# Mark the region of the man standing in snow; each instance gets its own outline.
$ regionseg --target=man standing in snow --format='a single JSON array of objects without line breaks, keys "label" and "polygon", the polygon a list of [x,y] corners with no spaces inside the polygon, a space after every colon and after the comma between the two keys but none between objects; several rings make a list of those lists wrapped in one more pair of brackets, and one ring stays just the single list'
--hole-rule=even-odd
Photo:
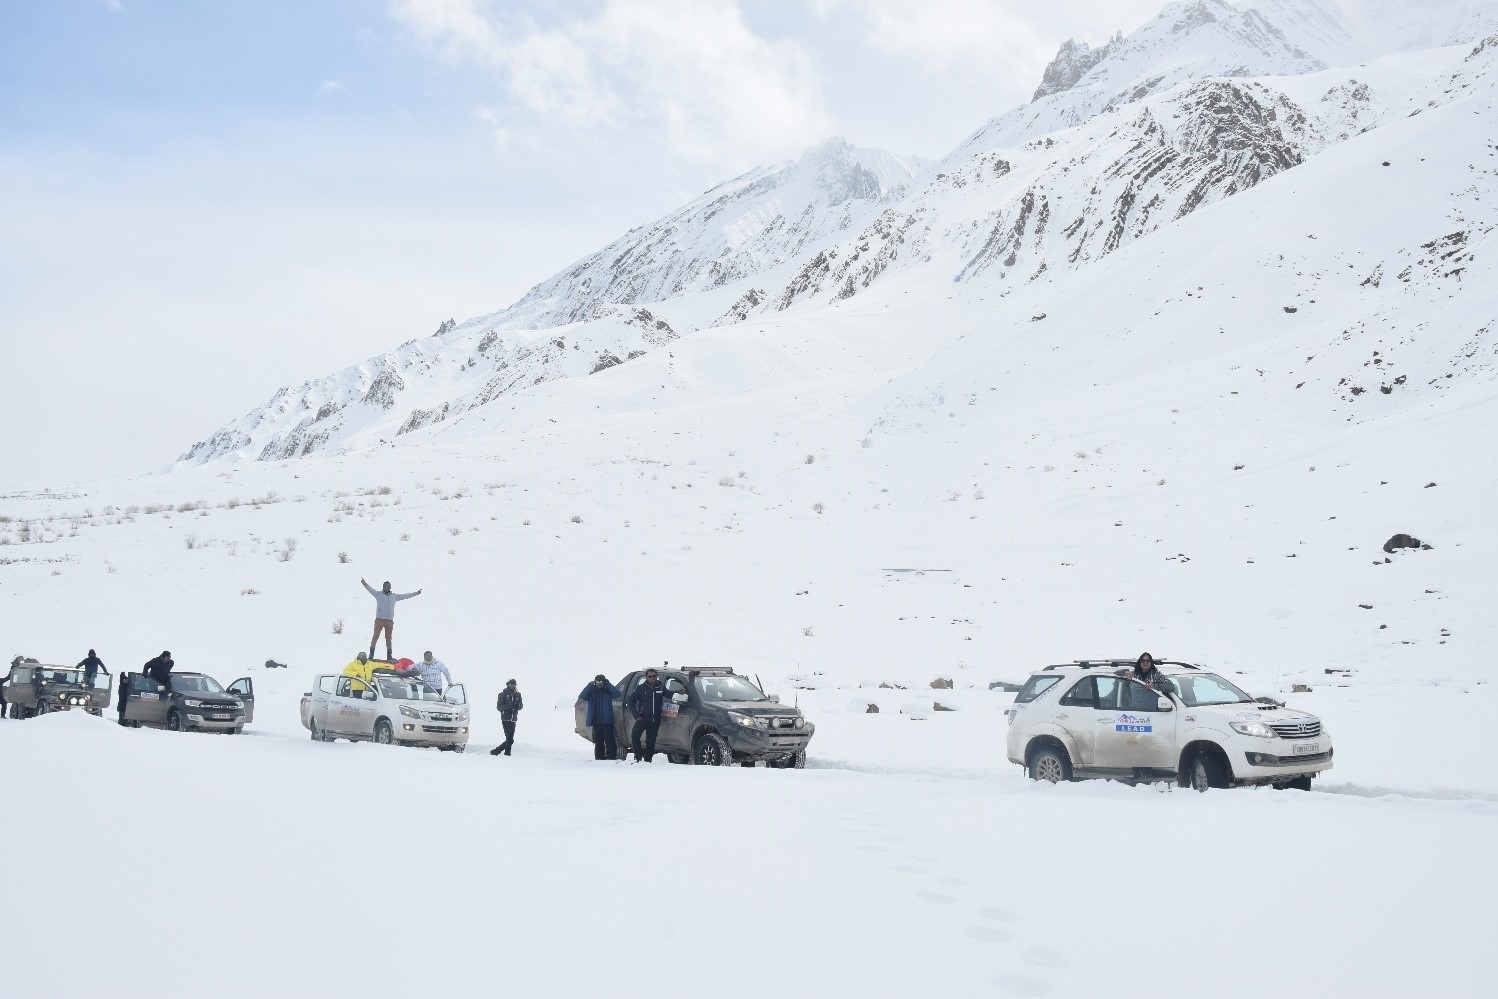
[{"label": "man standing in snow", "polygon": [[[667,693],[658,678],[657,670],[647,669],[645,682],[637,686],[630,696],[629,706],[636,718],[631,739],[635,762],[652,762],[657,738],[662,719]],[[641,735],[645,734],[645,743],[642,750]]]},{"label": "man standing in snow", "polygon": [[502,692],[498,695],[496,707],[500,714],[506,741],[491,750],[491,755],[511,755],[515,734],[518,711],[523,708],[523,699],[517,688],[517,681],[511,678]]},{"label": "man standing in snow", "polygon": [[451,673],[442,661],[434,659],[432,651],[428,650],[424,654],[423,659],[415,664],[414,668],[421,678],[431,687],[440,694],[453,684],[453,679]]},{"label": "man standing in snow", "polygon": [[422,594],[422,590],[400,594],[392,592],[392,587],[389,581],[384,582],[380,591],[374,590],[362,577],[360,582],[376,601],[376,615],[369,653],[373,657],[378,639],[383,629],[387,650],[387,659],[393,660],[393,617],[396,602]]},{"label": "man standing in snow", "polygon": [[613,712],[613,701],[620,697],[620,691],[602,674],[598,674],[590,684],[584,687],[579,696],[578,701],[587,705],[585,724],[591,728],[595,752],[595,760],[614,760],[618,758],[618,745]]}]

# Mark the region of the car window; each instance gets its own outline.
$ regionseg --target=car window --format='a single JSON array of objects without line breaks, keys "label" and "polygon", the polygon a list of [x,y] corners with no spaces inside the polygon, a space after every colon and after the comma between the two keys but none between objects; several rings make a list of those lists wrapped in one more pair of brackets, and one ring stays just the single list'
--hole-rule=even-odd
[{"label": "car window", "polygon": [[1067,706],[1093,707],[1096,701],[1093,683],[1094,677],[1085,677],[1069,690],[1061,699],[1060,704]]},{"label": "car window", "polygon": [[352,696],[351,689],[352,678],[348,677],[338,677],[336,696],[347,697]]},{"label": "car window", "polygon": [[252,681],[248,678],[244,678],[237,681],[228,688],[229,692],[242,696],[248,697],[253,696],[253,692]]},{"label": "car window", "polygon": [[1101,710],[1117,710],[1119,697],[1119,678],[1111,676],[1099,676],[1094,678],[1097,695],[1097,701],[1095,707]]},{"label": "car window", "polygon": [[693,678],[698,695],[705,701],[744,702],[761,702],[769,699],[750,681],[737,675],[718,675],[704,676],[700,675]]},{"label": "car window", "polygon": [[1215,704],[1252,703],[1253,699],[1246,693],[1227,680],[1214,674],[1183,674],[1176,677],[1177,685],[1176,689],[1184,704],[1190,707]]},{"label": "car window", "polygon": [[322,692],[332,694],[335,690],[338,678],[333,676],[323,676],[319,678],[319,688]]},{"label": "car window", "polygon": [[1151,712],[1159,710],[1157,702],[1158,694],[1140,683],[1131,680],[1123,683],[1122,710]]},{"label": "car window", "polygon": [[680,677],[672,676],[666,678],[665,683],[665,687],[668,693],[687,693],[687,688],[683,681]]},{"label": "car window", "polygon": [[1031,702],[1043,693],[1058,684],[1062,680],[1060,676],[1044,674],[1030,677],[1013,699],[1015,704],[1023,704]]}]

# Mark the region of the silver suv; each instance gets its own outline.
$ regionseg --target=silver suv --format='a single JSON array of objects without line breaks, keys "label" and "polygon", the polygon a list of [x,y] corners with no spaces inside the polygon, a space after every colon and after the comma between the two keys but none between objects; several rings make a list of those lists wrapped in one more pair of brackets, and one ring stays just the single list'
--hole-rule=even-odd
[{"label": "silver suv", "polygon": [[1332,767],[1333,745],[1321,719],[1268,698],[1253,698],[1230,681],[1197,665],[1172,662],[1156,663],[1165,680],[1157,691],[1132,678],[1133,660],[1101,660],[1051,666],[1031,676],[1008,711],[1007,757],[1037,780],[1110,779],[1133,783],[1168,779],[1199,790],[1254,785],[1309,790],[1314,776]]}]

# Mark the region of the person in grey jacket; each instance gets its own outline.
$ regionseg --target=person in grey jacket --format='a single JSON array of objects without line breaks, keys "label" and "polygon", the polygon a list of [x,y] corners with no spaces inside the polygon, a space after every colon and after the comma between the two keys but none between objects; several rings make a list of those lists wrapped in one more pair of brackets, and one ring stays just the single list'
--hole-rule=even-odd
[{"label": "person in grey jacket", "polygon": [[393,660],[393,619],[396,602],[421,595],[422,590],[406,593],[393,593],[390,581],[384,581],[381,590],[376,591],[362,577],[360,582],[376,601],[376,615],[369,653],[370,658],[374,657],[375,647],[383,629],[387,650],[387,660]]}]

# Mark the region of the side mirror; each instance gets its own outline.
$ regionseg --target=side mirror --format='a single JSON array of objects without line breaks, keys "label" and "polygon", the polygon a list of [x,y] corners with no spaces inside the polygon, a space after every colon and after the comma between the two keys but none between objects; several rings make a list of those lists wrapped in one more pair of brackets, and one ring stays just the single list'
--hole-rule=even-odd
[{"label": "side mirror", "polygon": [[1173,710],[1172,702],[1165,695],[1157,695],[1157,701],[1156,708],[1158,711],[1167,712]]},{"label": "side mirror", "polygon": [[772,694],[768,695],[767,694],[769,702],[779,704],[780,702],[780,698],[779,694]]},{"label": "side mirror", "polygon": [[674,693],[671,698],[672,702],[678,704],[685,704],[688,700],[688,695],[685,693]]},{"label": "side mirror", "polygon": [[168,690],[165,685],[158,683],[155,685],[157,693],[164,693]]}]

